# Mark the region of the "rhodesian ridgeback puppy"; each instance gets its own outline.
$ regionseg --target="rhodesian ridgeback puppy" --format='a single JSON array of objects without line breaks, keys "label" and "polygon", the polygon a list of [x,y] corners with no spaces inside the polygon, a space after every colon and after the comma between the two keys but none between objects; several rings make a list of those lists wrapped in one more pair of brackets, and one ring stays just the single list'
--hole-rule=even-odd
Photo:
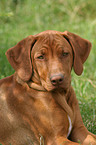
[{"label": "rhodesian ridgeback puppy", "polygon": [[91,47],[91,43],[75,34],[66,31],[64,32],[53,31],[49,30],[51,31],[46,31],[33,36],[29,36],[21,41],[15,46],[7,50],[6,54],[9,61],[11,65],[15,70],[14,74],[4,79],[0,80],[0,143],[3,145],[51,145],[79,145],[80,143],[83,145],[96,145],[96,135],[94,135],[87,130],[84,125],[81,117],[78,102],[74,91],[71,85],[71,73],[72,67],[77,75],[81,75],[83,70],[83,64],[86,60],[90,52]]}]

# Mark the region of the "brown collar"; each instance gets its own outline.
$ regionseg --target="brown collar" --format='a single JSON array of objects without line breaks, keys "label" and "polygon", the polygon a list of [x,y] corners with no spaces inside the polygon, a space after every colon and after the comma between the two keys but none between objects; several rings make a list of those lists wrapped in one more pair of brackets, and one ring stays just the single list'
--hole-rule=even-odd
[{"label": "brown collar", "polygon": [[34,83],[30,81],[29,83],[28,81],[28,86],[33,89],[40,91],[45,91],[43,92],[47,91],[44,87],[38,84]]}]

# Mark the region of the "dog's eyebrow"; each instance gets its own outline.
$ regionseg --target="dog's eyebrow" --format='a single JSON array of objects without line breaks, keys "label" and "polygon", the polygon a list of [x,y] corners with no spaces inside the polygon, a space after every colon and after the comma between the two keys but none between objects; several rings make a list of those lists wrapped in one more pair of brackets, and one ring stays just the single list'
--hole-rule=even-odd
[{"label": "dog's eyebrow", "polygon": [[44,50],[42,49],[47,49],[51,46],[45,44],[39,49]]}]

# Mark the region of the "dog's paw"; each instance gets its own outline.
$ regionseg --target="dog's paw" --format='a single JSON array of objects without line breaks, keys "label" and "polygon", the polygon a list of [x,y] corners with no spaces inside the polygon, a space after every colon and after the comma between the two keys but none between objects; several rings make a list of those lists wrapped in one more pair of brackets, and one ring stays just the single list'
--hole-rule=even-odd
[{"label": "dog's paw", "polygon": [[89,135],[88,134],[83,143],[83,145],[96,145],[96,140],[93,136]]}]

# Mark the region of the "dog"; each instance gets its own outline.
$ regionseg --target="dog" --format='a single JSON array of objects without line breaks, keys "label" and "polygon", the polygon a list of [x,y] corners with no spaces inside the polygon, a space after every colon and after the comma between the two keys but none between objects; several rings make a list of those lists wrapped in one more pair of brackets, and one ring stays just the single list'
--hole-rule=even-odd
[{"label": "dog", "polygon": [[63,32],[48,30],[35,35],[31,35],[26,38],[22,40],[15,46],[7,50],[6,55],[10,64],[14,68],[15,72],[14,74],[10,76],[0,80],[0,143],[3,145],[51,145],[80,145],[78,144],[87,145],[96,145],[96,136],[87,130],[83,123],[81,116],[77,99],[74,91],[71,85],[71,73],[72,67],[77,75],[81,75],[83,71],[83,65],[87,58],[90,52],[92,45],[88,40],[84,39],[77,35],[67,31]]}]

